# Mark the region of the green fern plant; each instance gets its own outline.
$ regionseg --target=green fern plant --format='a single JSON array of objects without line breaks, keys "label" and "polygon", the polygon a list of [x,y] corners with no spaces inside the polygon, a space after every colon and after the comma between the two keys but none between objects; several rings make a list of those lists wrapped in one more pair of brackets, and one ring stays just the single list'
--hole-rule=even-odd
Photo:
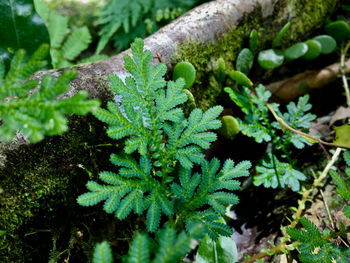
[{"label": "green fern plant", "polygon": [[[111,155],[110,161],[120,168],[118,172],[101,172],[99,177],[103,184],[92,181],[87,182],[88,192],[78,197],[78,204],[85,206],[91,206],[104,201],[103,209],[109,213],[114,213],[116,217],[122,220],[128,216],[132,211],[139,215],[146,213],[146,224],[149,232],[154,232],[158,230],[161,218],[164,215],[177,224],[186,224],[187,230],[199,222],[205,226],[206,231],[214,240],[220,235],[230,236],[232,230],[224,224],[216,221],[225,214],[225,205],[238,203],[238,197],[229,191],[239,189],[239,183],[235,178],[243,176],[248,176],[249,162],[245,161],[235,165],[232,160],[227,160],[221,169],[219,160],[214,159],[209,162],[204,159],[203,149],[208,149],[211,142],[216,141],[216,134],[210,130],[218,129],[221,125],[220,121],[216,119],[222,111],[222,106],[215,106],[204,112],[199,109],[194,109],[186,119],[183,112],[179,106],[187,100],[187,96],[183,89],[185,84],[183,79],[166,82],[163,77],[166,72],[166,67],[163,63],[151,67],[150,62],[152,57],[150,51],[143,51],[143,43],[142,39],[137,39],[132,45],[133,60],[129,55],[124,57],[125,67],[133,77],[128,77],[123,81],[115,75],[110,75],[111,88],[116,94],[116,102],[108,102],[107,109],[100,109],[94,114],[97,118],[109,125],[107,132],[110,137],[117,140],[121,139],[125,140],[123,152]],[[195,164],[201,164],[201,171],[193,174],[191,170]]]},{"label": "green fern plant", "polygon": [[[290,227],[287,228],[287,232],[291,239],[300,242],[296,244],[300,253],[298,258],[303,262],[307,263],[316,262],[350,262],[350,248],[340,248],[330,240],[340,236],[346,236],[346,234],[350,232],[350,226],[346,227],[341,223],[337,232],[326,229],[321,234],[315,225],[310,221],[304,217],[301,217],[300,222],[305,230],[302,230]],[[350,187],[348,180],[344,180],[342,176],[333,170],[330,170],[330,174],[337,187],[337,191],[340,196],[344,198],[347,203],[350,199]],[[345,151],[343,155],[346,165],[345,173],[348,178],[350,178],[350,151]],[[350,206],[346,205],[343,209],[344,214],[350,219]]]},{"label": "green fern plant", "polygon": [[[350,173],[350,151],[346,151],[343,155],[345,161],[347,166],[346,170],[345,168],[345,173],[347,177],[347,180],[344,180],[341,175],[340,175],[336,172],[332,170],[330,172],[331,178],[332,176],[333,181],[336,185],[338,194],[342,197],[347,201],[350,201]],[[343,210],[343,212],[349,219],[350,217],[350,205],[346,205]]]},{"label": "green fern plant", "polygon": [[[237,106],[239,106],[245,115],[244,120],[237,118],[242,133],[253,138],[259,143],[265,142],[272,143],[273,147],[273,151],[262,162],[256,169],[258,173],[254,178],[254,184],[258,186],[261,185],[274,188],[289,185],[294,192],[300,190],[300,182],[306,179],[304,174],[294,169],[295,163],[291,155],[291,146],[301,149],[310,144],[307,140],[298,134],[295,134],[288,130],[281,132],[282,129],[277,121],[271,119],[267,105],[271,94],[261,83],[255,90],[255,93],[250,92],[250,89],[246,87],[239,89],[226,88],[224,89]],[[308,112],[312,106],[308,103],[309,95],[305,95],[300,97],[297,104],[290,102],[286,107],[287,111],[282,114],[277,103],[271,103],[269,104],[278,115],[282,117],[288,125],[296,129],[300,129],[306,131],[311,125],[311,121],[315,119],[315,115]],[[274,152],[281,152],[281,157],[289,162],[280,162]]]},{"label": "green fern plant", "polygon": [[[164,23],[174,19],[185,11],[194,6],[199,0],[166,0],[162,1],[148,0],[112,0],[100,11],[98,23],[102,27],[99,32],[100,38],[96,52],[98,55],[112,38],[114,45],[119,51],[127,48],[132,41],[137,37],[143,37],[154,32],[160,28]],[[163,24],[158,25],[161,21]]]},{"label": "green fern plant", "polygon": [[[300,218],[300,222],[305,230],[296,229],[291,227],[287,228],[287,232],[291,239],[300,242],[298,249],[300,253],[298,258],[304,263],[308,263],[321,262],[330,263],[334,262],[343,263],[350,261],[350,248],[340,248],[328,240],[342,234],[340,233],[335,233],[335,235],[326,230],[322,235],[319,231],[315,225],[310,221],[304,217]],[[341,232],[345,233],[349,231],[349,228],[346,232],[345,229]]]},{"label": "green fern plant", "polygon": [[39,89],[31,94],[29,92],[37,87],[38,83],[38,79],[25,80],[31,75],[46,65],[48,63],[43,59],[48,55],[49,46],[45,44],[38,49],[27,62],[25,50],[18,50],[15,54],[11,62],[10,68],[7,73],[3,62],[0,62],[0,117],[2,124],[0,127],[0,140],[7,141],[11,140],[17,131],[21,131],[33,143],[40,141],[47,135],[57,135],[65,132],[68,128],[65,114],[75,114],[84,115],[91,111],[96,110],[99,105],[98,100],[87,100],[88,95],[86,91],[80,91],[72,97],[65,99],[56,100],[60,95],[69,90],[69,82],[75,78],[76,71],[72,70],[63,72],[55,82],[54,76],[46,75],[42,78]]},{"label": "green fern plant", "polygon": [[111,247],[110,246],[107,241],[104,241],[96,245],[94,250],[92,262],[95,263],[113,263],[114,261]]},{"label": "green fern plant", "polygon": [[104,55],[96,55],[80,61],[76,61],[76,58],[85,50],[86,50],[91,42],[91,34],[86,26],[76,28],[71,31],[68,26],[68,17],[62,16],[47,7],[42,0],[34,0],[36,10],[45,23],[47,27],[50,37],[50,52],[53,68],[60,68],[82,63],[98,61],[108,57]]}]

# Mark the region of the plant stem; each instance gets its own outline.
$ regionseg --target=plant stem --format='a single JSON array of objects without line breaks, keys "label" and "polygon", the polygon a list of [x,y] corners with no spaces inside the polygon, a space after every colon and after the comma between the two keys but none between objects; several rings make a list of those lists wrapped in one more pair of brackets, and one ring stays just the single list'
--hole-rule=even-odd
[{"label": "plant stem", "polygon": [[350,93],[348,84],[347,79],[345,72],[345,58],[349,48],[350,48],[350,40],[346,45],[344,49],[342,50],[341,55],[340,73],[341,73],[343,84],[345,91],[346,99],[348,108],[349,106],[350,108]]},{"label": "plant stem", "polygon": [[350,149],[347,145],[343,145],[335,143],[332,143],[326,142],[316,137],[311,135],[295,129],[289,126],[283,119],[279,117],[273,109],[270,104],[267,104],[267,107],[271,112],[280,125],[282,127],[295,133],[300,135],[306,139],[308,139],[309,142],[316,143],[320,143],[325,145],[339,147],[343,148]]}]

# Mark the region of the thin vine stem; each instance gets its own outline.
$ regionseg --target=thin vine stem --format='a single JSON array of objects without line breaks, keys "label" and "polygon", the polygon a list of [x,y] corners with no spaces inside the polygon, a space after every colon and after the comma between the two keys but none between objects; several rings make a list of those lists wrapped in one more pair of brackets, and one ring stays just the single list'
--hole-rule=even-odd
[{"label": "thin vine stem", "polygon": [[345,72],[345,58],[348,51],[350,47],[350,40],[346,45],[344,49],[342,50],[341,54],[341,58],[340,71],[343,83],[343,85],[345,92],[347,104],[348,107],[350,107],[350,94],[349,87],[347,79]]}]

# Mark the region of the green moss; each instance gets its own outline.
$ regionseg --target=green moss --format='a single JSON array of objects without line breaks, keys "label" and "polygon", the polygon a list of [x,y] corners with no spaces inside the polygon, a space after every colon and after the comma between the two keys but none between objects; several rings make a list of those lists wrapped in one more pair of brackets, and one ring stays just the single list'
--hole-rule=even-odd
[{"label": "green moss", "polygon": [[299,40],[304,40],[309,37],[311,37],[313,33],[316,29],[320,29],[324,24],[326,18],[332,14],[336,9],[339,6],[340,0],[316,0],[312,1],[306,0],[295,0],[290,2],[288,9],[290,14],[295,14],[292,16],[291,23],[292,25],[285,37],[283,39],[284,43],[296,42]]},{"label": "green moss", "polygon": [[212,66],[209,64],[213,57],[215,59],[223,58],[225,62],[227,70],[233,69],[234,59],[242,47],[243,39],[246,35],[246,29],[242,28],[234,29],[229,33],[218,43],[212,42],[207,45],[203,45],[197,41],[189,41],[180,46],[179,52],[175,56],[176,61],[188,61],[193,64],[197,71],[197,76],[193,89],[195,94],[199,94],[204,91],[199,99],[196,95],[196,101],[198,106],[204,109],[209,108],[215,100],[216,96],[220,91],[219,85],[210,89],[206,87],[209,82],[206,78],[207,74],[212,72]]},{"label": "green moss", "polygon": [[[83,259],[95,243],[103,238],[118,236],[118,229],[110,229],[108,222],[115,221],[114,217],[101,212],[96,209],[89,209],[81,207],[76,203],[76,197],[85,190],[85,185],[90,176],[97,177],[99,171],[106,169],[113,171],[114,167],[109,163],[109,155],[112,151],[116,151],[116,147],[104,147],[102,151],[97,145],[109,143],[114,144],[105,134],[104,126],[91,116],[88,117],[72,117],[70,123],[70,130],[61,136],[49,137],[37,144],[31,145],[23,145],[15,150],[1,150],[6,157],[5,166],[0,167],[0,186],[2,190],[0,194],[0,229],[6,231],[5,235],[0,236],[0,262],[48,262],[50,251],[63,251],[69,247],[72,237],[76,239],[74,249],[81,252]],[[84,236],[78,241],[77,235],[79,231],[84,232]],[[102,225],[95,229],[94,225],[103,221]],[[53,238],[55,241],[55,249],[52,242]]]}]

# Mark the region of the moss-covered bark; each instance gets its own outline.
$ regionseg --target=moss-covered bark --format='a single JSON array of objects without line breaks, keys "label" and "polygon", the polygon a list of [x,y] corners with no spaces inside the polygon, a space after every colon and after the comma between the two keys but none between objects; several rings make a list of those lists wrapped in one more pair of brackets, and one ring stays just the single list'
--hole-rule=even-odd
[{"label": "moss-covered bark", "polygon": [[[118,226],[112,216],[107,215],[96,207],[91,209],[79,207],[75,201],[76,197],[85,191],[85,184],[90,176],[95,178],[100,170],[113,170],[108,161],[110,152],[118,152],[117,147],[100,145],[112,143],[105,134],[104,127],[91,116],[71,119],[69,132],[60,137],[47,138],[43,142],[33,145],[28,145],[17,137],[17,141],[0,145],[0,229],[7,232],[0,237],[0,262],[48,262],[49,251],[53,251],[52,257],[59,257],[59,253],[66,249],[73,258],[75,253],[78,259],[82,250],[88,254],[94,241],[102,241],[102,236],[126,236],[131,228],[121,231],[122,226]],[[314,1],[302,0],[264,1],[262,6],[259,1],[250,0],[246,1],[217,1],[216,6],[222,5],[224,18],[220,17],[220,12],[215,13],[215,19],[207,18],[208,24],[199,23],[203,27],[215,28],[210,23],[217,23],[218,31],[206,36],[187,30],[177,32],[181,27],[185,28],[189,18],[198,28],[198,13],[203,12],[205,20],[205,8],[212,10],[210,4],[196,9],[150,37],[144,42],[154,55],[154,63],[159,62],[157,53],[161,54],[161,60],[171,68],[176,61],[187,60],[196,66],[198,73],[194,94],[199,105],[204,108],[215,104],[221,92],[220,86],[209,86],[211,70],[210,62],[222,56],[228,65],[233,65],[236,56],[245,43],[252,29],[259,30],[261,40],[260,47],[266,47],[283,25],[290,20],[292,24],[291,31],[284,40],[284,44],[304,39],[323,24],[325,17],[332,12],[339,1],[331,0],[320,0]],[[106,76],[111,73],[124,74],[122,56],[131,51],[127,51],[117,56],[102,62],[77,67],[79,74],[77,79],[72,84],[72,95],[77,89],[86,88],[92,97],[99,97],[105,102],[112,97],[107,88]],[[236,10],[234,5],[243,5],[242,10],[246,10],[236,18],[230,18],[230,10]],[[46,72],[56,76],[61,70]],[[129,221],[123,221],[125,225],[129,225]],[[86,257],[82,257],[82,262],[86,261]],[[40,72],[37,77],[43,76]]]},{"label": "moss-covered bark", "polygon": [[197,79],[193,89],[197,104],[202,108],[207,108],[214,105],[218,98],[222,93],[222,87],[214,80],[212,71],[214,62],[221,57],[224,59],[228,71],[234,69],[235,60],[240,50],[248,45],[249,36],[252,30],[256,30],[259,35],[259,44],[258,49],[271,48],[271,43],[279,31],[288,21],[292,24],[286,35],[282,39],[281,46],[286,47],[293,43],[300,41],[304,41],[323,26],[326,18],[334,12],[340,1],[335,1],[329,0],[325,1],[321,0],[311,1],[305,0],[293,1],[277,1],[273,10],[267,11],[265,5],[257,5],[251,13],[245,15],[238,25],[229,31],[217,40],[213,40],[208,43],[190,39],[181,44],[177,52],[172,59],[175,61],[188,61],[192,63],[197,70]]},{"label": "moss-covered bark", "polygon": [[[5,166],[0,167],[0,184],[1,188],[0,201],[0,229],[6,230],[6,234],[0,237],[0,262],[48,262],[49,252],[53,252],[52,257],[58,257],[59,253],[69,248],[72,241],[70,254],[77,253],[81,258],[81,262],[86,262],[85,252],[91,250],[94,243],[110,236],[122,236],[118,229],[111,229],[114,218],[96,209],[87,209],[79,206],[76,202],[76,197],[85,191],[85,185],[89,177],[96,178],[99,171],[104,170],[114,170],[109,161],[109,154],[118,150],[115,143],[110,141],[106,135],[103,126],[94,117],[90,116],[86,118],[72,118],[70,122],[70,130],[62,136],[49,138],[42,142],[34,145],[23,145],[15,150],[2,152],[6,155]],[[67,257],[68,251],[62,255]]]}]

